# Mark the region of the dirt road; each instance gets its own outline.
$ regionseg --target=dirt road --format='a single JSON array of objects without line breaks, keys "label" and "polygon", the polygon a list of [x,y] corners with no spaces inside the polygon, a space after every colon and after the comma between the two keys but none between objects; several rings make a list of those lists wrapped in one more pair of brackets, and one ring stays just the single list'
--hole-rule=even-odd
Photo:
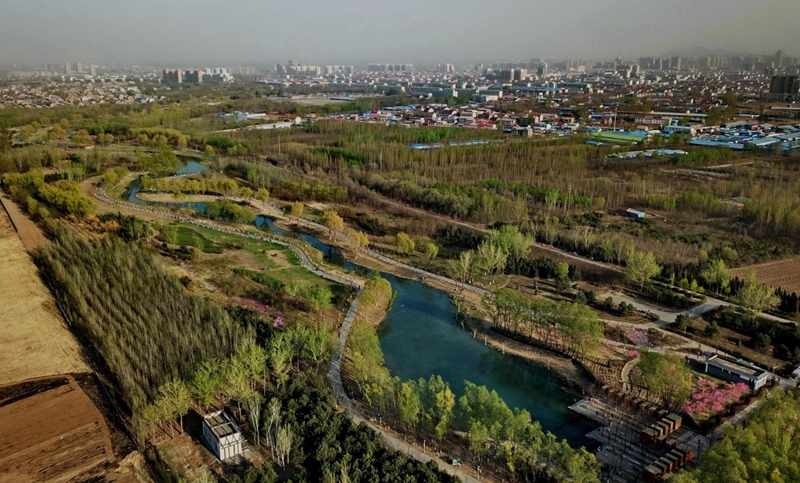
[{"label": "dirt road", "polygon": [[14,227],[27,251],[31,252],[36,249],[39,245],[48,242],[41,228],[33,222],[33,221],[20,211],[16,204],[4,194],[0,191],[0,201]]}]

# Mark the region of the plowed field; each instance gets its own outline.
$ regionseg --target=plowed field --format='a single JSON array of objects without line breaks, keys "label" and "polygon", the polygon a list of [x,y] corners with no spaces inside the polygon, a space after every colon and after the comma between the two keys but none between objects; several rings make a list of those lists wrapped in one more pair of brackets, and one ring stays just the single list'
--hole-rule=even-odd
[{"label": "plowed field", "polygon": [[758,281],[775,288],[779,288],[783,289],[789,293],[796,292],[800,294],[800,258],[787,259],[772,261],[760,264],[743,267],[732,270],[732,274],[740,278],[744,278],[747,270],[751,269],[755,270]]},{"label": "plowed field", "polygon": [[97,466],[113,458],[112,447],[108,429],[102,415],[71,376],[62,376],[52,380],[46,380],[39,383],[27,383],[25,389],[16,391],[12,388],[2,388],[9,397],[5,397],[0,404],[0,481],[56,481],[77,480]]}]

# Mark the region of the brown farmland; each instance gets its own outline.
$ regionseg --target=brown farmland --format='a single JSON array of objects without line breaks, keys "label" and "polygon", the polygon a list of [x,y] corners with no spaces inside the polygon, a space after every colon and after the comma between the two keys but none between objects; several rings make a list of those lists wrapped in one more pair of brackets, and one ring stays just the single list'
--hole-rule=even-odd
[{"label": "brown farmland", "polygon": [[746,276],[746,272],[751,269],[755,271],[758,281],[774,288],[780,288],[791,294],[793,292],[800,293],[800,258],[791,258],[789,259],[777,260],[755,265],[745,266],[731,271],[733,275],[742,279]]},{"label": "brown farmland", "polygon": [[96,467],[114,458],[108,429],[102,415],[70,375],[26,383],[0,389],[0,442],[0,481],[57,481],[80,480],[92,476]]}]

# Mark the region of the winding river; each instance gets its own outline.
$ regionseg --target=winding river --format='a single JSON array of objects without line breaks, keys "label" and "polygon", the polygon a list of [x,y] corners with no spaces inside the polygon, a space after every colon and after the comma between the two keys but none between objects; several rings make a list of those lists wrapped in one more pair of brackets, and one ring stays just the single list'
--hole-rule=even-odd
[{"label": "winding river", "polygon": [[[574,447],[584,446],[591,451],[598,445],[584,436],[595,427],[591,421],[569,410],[568,406],[582,396],[565,386],[558,377],[543,367],[500,352],[475,339],[456,322],[456,310],[447,294],[415,281],[399,278],[387,273],[381,273],[392,285],[397,294],[392,308],[378,331],[388,370],[402,380],[428,378],[433,374],[441,375],[450,385],[457,398],[463,394],[463,382],[467,380],[496,391],[511,408],[517,407],[526,409],[545,429],[566,440]],[[299,237],[321,251],[329,261],[352,271],[368,270],[345,259],[339,250],[308,234],[288,231],[276,226],[271,218],[259,214],[254,222],[258,227],[279,234]],[[138,178],[131,185],[125,196],[131,203],[187,208],[205,212],[205,203],[164,203],[146,202],[135,197],[140,188]],[[203,164],[192,161],[177,174],[188,174],[202,172]]]}]

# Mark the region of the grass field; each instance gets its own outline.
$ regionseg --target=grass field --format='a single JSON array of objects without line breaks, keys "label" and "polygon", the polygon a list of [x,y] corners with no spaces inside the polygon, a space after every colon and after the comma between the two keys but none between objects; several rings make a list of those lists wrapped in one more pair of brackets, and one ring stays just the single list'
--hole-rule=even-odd
[{"label": "grass field", "polygon": [[177,223],[179,244],[194,246],[203,249],[202,247],[222,247],[224,253],[228,254],[233,250],[241,250],[252,255],[253,259],[258,266],[252,268],[264,268],[268,275],[286,284],[299,281],[320,285],[324,285],[334,290],[337,284],[320,277],[305,268],[296,254],[291,250],[283,246],[272,243],[217,231],[182,223]]},{"label": "grass field", "polygon": [[3,357],[3,363],[0,367],[0,385],[48,375],[89,371],[77,342],[60,315],[52,295],[39,278],[38,271],[24,248],[5,211],[0,209],[0,252],[2,259],[0,266],[0,319],[3,323],[3,335],[0,339],[0,353]]}]

